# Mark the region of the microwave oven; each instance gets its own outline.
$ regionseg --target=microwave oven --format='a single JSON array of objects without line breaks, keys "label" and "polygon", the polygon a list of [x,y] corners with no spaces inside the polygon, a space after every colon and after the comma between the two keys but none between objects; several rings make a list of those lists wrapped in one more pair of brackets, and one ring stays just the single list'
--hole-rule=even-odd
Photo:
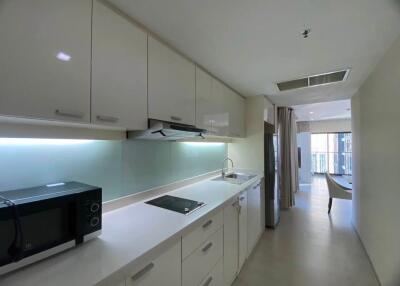
[{"label": "microwave oven", "polygon": [[4,274],[55,254],[66,250],[100,235],[102,222],[102,192],[101,188],[76,182],[66,182],[24,189],[0,192],[0,275]]}]

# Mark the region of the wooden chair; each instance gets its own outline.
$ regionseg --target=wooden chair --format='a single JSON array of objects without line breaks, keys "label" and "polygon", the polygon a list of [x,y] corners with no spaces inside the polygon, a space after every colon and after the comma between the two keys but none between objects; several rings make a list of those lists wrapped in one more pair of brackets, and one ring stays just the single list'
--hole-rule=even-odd
[{"label": "wooden chair", "polygon": [[352,193],[348,191],[337,183],[334,180],[330,174],[326,173],[325,175],[328,187],[329,193],[328,213],[328,215],[331,211],[333,198],[336,198],[350,200],[352,199]]}]

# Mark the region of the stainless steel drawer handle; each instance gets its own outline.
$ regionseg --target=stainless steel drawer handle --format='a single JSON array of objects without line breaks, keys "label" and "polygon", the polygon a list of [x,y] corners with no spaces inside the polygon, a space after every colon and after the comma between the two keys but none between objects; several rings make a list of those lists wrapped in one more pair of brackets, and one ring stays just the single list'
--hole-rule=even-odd
[{"label": "stainless steel drawer handle", "polygon": [[139,271],[134,275],[130,278],[133,280],[137,280],[153,268],[154,268],[154,264],[153,262],[149,264]]},{"label": "stainless steel drawer handle", "polygon": [[212,222],[214,221],[210,220],[208,221],[202,226],[203,228],[204,229],[208,227],[212,224]]},{"label": "stainless steel drawer handle", "polygon": [[204,286],[209,286],[213,279],[213,278],[211,275],[205,282],[203,285]]},{"label": "stainless steel drawer handle", "polygon": [[181,121],[182,119],[182,118],[175,116],[171,116],[170,119],[174,121]]},{"label": "stainless steel drawer handle", "polygon": [[67,117],[76,118],[82,118],[85,116],[82,113],[72,112],[59,109],[56,109],[55,112],[56,115]]},{"label": "stainless steel drawer handle", "polygon": [[212,246],[213,245],[212,242],[209,242],[202,250],[203,252],[207,252]]},{"label": "stainless steel drawer handle", "polygon": [[98,121],[101,121],[113,123],[118,122],[119,118],[110,116],[97,115],[96,117]]}]

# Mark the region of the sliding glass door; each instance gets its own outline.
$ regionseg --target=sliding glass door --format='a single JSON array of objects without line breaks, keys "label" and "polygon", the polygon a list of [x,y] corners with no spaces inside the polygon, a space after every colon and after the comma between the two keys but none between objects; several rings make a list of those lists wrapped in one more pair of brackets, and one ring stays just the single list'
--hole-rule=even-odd
[{"label": "sliding glass door", "polygon": [[312,166],[312,173],[324,173],[328,172],[332,174],[345,175],[352,175],[352,140],[351,133],[343,132],[338,133],[320,133],[311,135]]}]

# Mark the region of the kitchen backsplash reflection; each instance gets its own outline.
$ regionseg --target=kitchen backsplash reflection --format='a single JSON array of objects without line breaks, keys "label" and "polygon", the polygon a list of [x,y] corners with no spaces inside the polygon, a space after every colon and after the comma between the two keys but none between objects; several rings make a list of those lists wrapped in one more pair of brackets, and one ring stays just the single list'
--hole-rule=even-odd
[{"label": "kitchen backsplash reflection", "polygon": [[221,162],[227,155],[227,144],[221,143],[187,143],[131,140],[119,141],[84,140],[25,139],[0,139],[0,191],[73,180],[103,187],[103,200],[106,201],[202,174],[221,168]]}]

